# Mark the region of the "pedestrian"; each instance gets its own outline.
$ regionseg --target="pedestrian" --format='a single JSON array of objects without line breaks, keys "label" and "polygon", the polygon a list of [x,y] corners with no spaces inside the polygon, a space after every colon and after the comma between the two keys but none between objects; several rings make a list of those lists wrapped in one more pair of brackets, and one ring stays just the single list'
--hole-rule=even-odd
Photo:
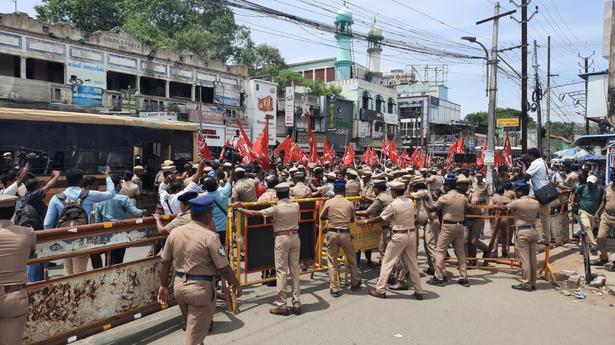
[{"label": "pedestrian", "polygon": [[536,289],[537,262],[536,258],[538,237],[538,233],[535,226],[540,214],[540,205],[538,201],[529,195],[529,186],[525,180],[520,179],[515,182],[516,199],[507,204],[504,208],[512,211],[514,222],[514,228],[517,234],[515,244],[515,248],[521,264],[522,276],[522,283],[512,286],[513,289],[531,291]]},{"label": "pedestrian", "polygon": [[184,344],[189,345],[202,344],[212,324],[213,315],[215,310],[215,278],[218,274],[229,282],[233,291],[238,298],[242,293],[241,286],[227,260],[225,251],[218,237],[208,226],[213,220],[214,196],[210,195],[190,199],[192,218],[191,222],[175,229],[168,237],[161,256],[162,262],[160,281],[157,300],[163,307],[167,305],[169,297],[169,278],[172,267],[174,272],[174,297],[180,308],[186,328],[186,334]]},{"label": "pedestrian", "polygon": [[427,284],[439,286],[445,286],[448,279],[445,268],[445,258],[448,247],[452,243],[457,260],[460,277],[458,283],[466,288],[470,285],[467,277],[465,247],[464,244],[464,227],[463,225],[466,211],[469,207],[468,199],[462,194],[457,192],[457,179],[455,174],[447,174],[444,179],[444,190],[447,193],[439,197],[432,207],[428,207],[429,211],[442,210],[442,223],[436,247],[436,260],[435,275]]},{"label": "pedestrian", "polygon": [[390,182],[391,194],[394,199],[382,212],[379,216],[361,221],[358,223],[363,224],[377,223],[386,220],[390,221],[392,235],[386,249],[382,263],[380,274],[376,287],[369,290],[369,294],[374,297],[381,298],[386,298],[386,290],[388,278],[396,263],[400,256],[403,261],[405,266],[408,270],[414,289],[414,295],[417,300],[423,300],[423,291],[421,286],[420,277],[417,261],[417,242],[415,224],[415,209],[411,200],[404,196],[404,192],[406,188],[405,184],[400,182]]},{"label": "pedestrian", "polygon": [[597,243],[594,236],[593,230],[598,224],[599,218],[597,212],[604,197],[605,192],[603,187],[598,184],[598,178],[594,175],[589,175],[585,184],[581,184],[576,188],[574,201],[577,206],[579,217],[584,228],[592,252],[597,252]]},{"label": "pedestrian", "polygon": [[15,225],[10,220],[14,213],[18,196],[0,195],[0,244],[2,260],[0,267],[0,344],[7,345],[17,345],[22,343],[29,308],[28,293],[26,288],[27,278],[26,264],[29,257],[33,255],[36,249],[36,234],[32,228]]},{"label": "pedestrian", "polygon": [[249,210],[239,207],[237,210],[249,216],[255,216],[272,217],[272,221],[275,240],[275,247],[274,251],[276,283],[277,290],[276,299],[274,303],[276,307],[270,309],[270,313],[277,315],[288,315],[289,311],[287,297],[287,277],[290,275],[292,289],[292,313],[298,316],[301,312],[300,293],[300,266],[299,262],[300,254],[299,222],[300,212],[300,207],[298,203],[289,200],[290,186],[288,183],[277,184],[275,188],[279,202],[272,206],[262,210]]},{"label": "pedestrian", "polygon": [[[96,214],[95,219],[96,223],[111,222],[137,217],[141,217],[147,214],[147,210],[138,209],[130,197],[119,193],[122,188],[122,181],[119,175],[113,175],[111,178],[115,186],[116,193],[112,198],[96,204]],[[123,263],[126,248],[117,248],[112,250],[105,255],[111,255],[107,260],[111,266]],[[98,268],[102,267],[102,260],[95,265],[95,260],[92,260],[93,268]]]},{"label": "pedestrian", "polygon": [[328,221],[327,227],[326,238],[327,257],[330,285],[330,294],[334,297],[340,297],[339,266],[338,258],[340,246],[342,248],[350,266],[351,280],[351,289],[356,290],[360,289],[362,284],[358,272],[358,268],[349,227],[355,220],[354,207],[353,203],[345,198],[345,181],[335,181],[334,186],[334,190],[335,196],[325,202],[320,217],[321,221]]},{"label": "pedestrian", "polygon": [[[607,263],[609,258],[606,242],[609,231],[615,230],[615,184],[611,182],[605,189],[604,195],[599,208],[596,214],[600,220],[598,234],[596,240],[599,252],[599,258],[591,261],[591,265],[603,265]],[[615,169],[611,168],[609,172],[610,176],[610,180],[615,182]]]},{"label": "pedestrian", "polygon": [[[104,192],[93,190],[85,190],[82,188],[83,180],[83,171],[79,169],[69,169],[65,174],[68,187],[61,193],[54,195],[51,199],[44,220],[44,229],[67,226],[77,226],[91,223],[92,204],[112,199],[116,192],[115,186],[109,174],[110,168],[106,167],[104,172],[106,187]],[[64,259],[64,270],[66,275],[83,272],[87,270],[88,255],[82,255]]]}]

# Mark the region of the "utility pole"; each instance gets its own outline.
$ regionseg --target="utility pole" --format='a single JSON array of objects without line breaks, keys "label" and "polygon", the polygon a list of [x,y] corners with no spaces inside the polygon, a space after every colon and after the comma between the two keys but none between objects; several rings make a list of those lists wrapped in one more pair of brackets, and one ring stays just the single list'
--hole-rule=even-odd
[{"label": "utility pole", "polygon": [[551,130],[551,77],[558,76],[558,74],[551,74],[551,36],[548,36],[547,45],[547,86],[546,115],[547,119],[546,122],[546,131],[547,153],[547,160],[550,161],[551,157],[551,139],[550,141]]},{"label": "utility pole", "polygon": [[543,153],[542,136],[542,122],[541,107],[542,91],[540,86],[539,73],[538,56],[537,47],[537,42],[538,41],[534,40],[534,66],[533,64],[535,75],[535,86],[533,96],[532,98],[535,103],[537,118],[537,147],[542,156]]},{"label": "utility pole", "polygon": [[479,25],[493,20],[492,46],[490,58],[488,61],[490,67],[489,90],[488,123],[487,145],[485,155],[485,163],[487,166],[487,172],[486,181],[489,186],[491,186],[493,179],[493,171],[495,147],[495,127],[496,117],[497,95],[497,79],[498,49],[498,41],[499,19],[502,17],[510,15],[516,12],[515,10],[501,14],[499,13],[500,7],[499,2],[495,2],[494,11],[494,16],[477,22],[476,24]]},{"label": "utility pole", "polygon": [[[588,86],[588,81],[589,79],[586,75],[584,84],[585,86],[585,109],[584,113],[585,121],[585,134],[589,136],[589,121],[587,112]],[[590,63],[589,65],[589,59],[591,59],[595,53],[594,51],[592,54],[586,57],[581,56],[579,52],[578,57],[583,60],[583,64],[579,66],[581,67],[584,74],[590,73],[589,72]]]}]

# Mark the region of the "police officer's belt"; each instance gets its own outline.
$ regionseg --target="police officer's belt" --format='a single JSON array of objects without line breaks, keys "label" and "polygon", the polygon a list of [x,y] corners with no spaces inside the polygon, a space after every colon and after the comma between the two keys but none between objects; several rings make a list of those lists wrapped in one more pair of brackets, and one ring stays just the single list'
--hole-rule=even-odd
[{"label": "police officer's belt", "polygon": [[443,220],[443,224],[456,225],[463,225],[463,221],[457,221]]},{"label": "police officer's belt", "polygon": [[298,234],[298,230],[296,229],[293,229],[289,230],[283,230],[274,232],[274,234],[277,238],[277,236],[290,235]]},{"label": "police officer's belt", "polygon": [[407,229],[403,230],[392,230],[392,233],[405,233],[412,232],[416,229]]},{"label": "police officer's belt", "polygon": [[180,272],[176,272],[175,276],[179,278],[187,280],[204,281],[213,281],[215,276],[211,275],[195,275],[187,274]]},{"label": "police officer's belt", "polygon": [[330,232],[345,233],[349,232],[349,229],[347,228],[329,228],[328,227],[327,232]]},{"label": "police officer's belt", "polygon": [[19,291],[26,288],[26,284],[13,284],[11,285],[6,285],[0,286],[0,289],[3,289],[6,294],[14,292]]},{"label": "police officer's belt", "polygon": [[534,225],[522,225],[520,226],[514,226],[515,230],[522,230],[533,229],[534,227]]}]

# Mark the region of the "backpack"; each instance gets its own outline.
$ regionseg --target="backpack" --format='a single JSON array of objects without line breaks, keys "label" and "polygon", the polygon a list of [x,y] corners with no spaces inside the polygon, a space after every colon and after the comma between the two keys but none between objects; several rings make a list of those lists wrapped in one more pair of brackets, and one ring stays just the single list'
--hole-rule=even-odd
[{"label": "backpack", "polygon": [[63,203],[64,207],[60,214],[57,222],[55,227],[67,227],[72,226],[83,225],[88,224],[88,216],[86,211],[82,206],[82,201],[88,196],[88,191],[82,191],[78,197],[75,201],[69,201],[64,193],[60,193],[55,196]]},{"label": "backpack", "polygon": [[43,229],[43,220],[35,208],[31,205],[27,203],[22,202],[20,206],[16,209],[15,214],[15,224],[21,226],[27,227],[31,227],[36,230],[40,230]]}]

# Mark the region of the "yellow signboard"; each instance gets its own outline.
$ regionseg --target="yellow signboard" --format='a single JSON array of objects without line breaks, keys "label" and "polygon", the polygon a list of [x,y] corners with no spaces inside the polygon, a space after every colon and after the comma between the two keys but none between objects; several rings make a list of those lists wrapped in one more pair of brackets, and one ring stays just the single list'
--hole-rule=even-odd
[{"label": "yellow signboard", "polygon": [[519,127],[520,123],[519,122],[519,118],[517,117],[513,117],[509,118],[499,118],[495,121],[497,121],[497,127]]},{"label": "yellow signboard", "polygon": [[353,244],[355,251],[361,251],[373,249],[377,249],[379,246],[381,235],[381,226],[378,224],[370,224],[366,226],[361,226],[353,222],[350,226],[350,232],[353,240]]}]

